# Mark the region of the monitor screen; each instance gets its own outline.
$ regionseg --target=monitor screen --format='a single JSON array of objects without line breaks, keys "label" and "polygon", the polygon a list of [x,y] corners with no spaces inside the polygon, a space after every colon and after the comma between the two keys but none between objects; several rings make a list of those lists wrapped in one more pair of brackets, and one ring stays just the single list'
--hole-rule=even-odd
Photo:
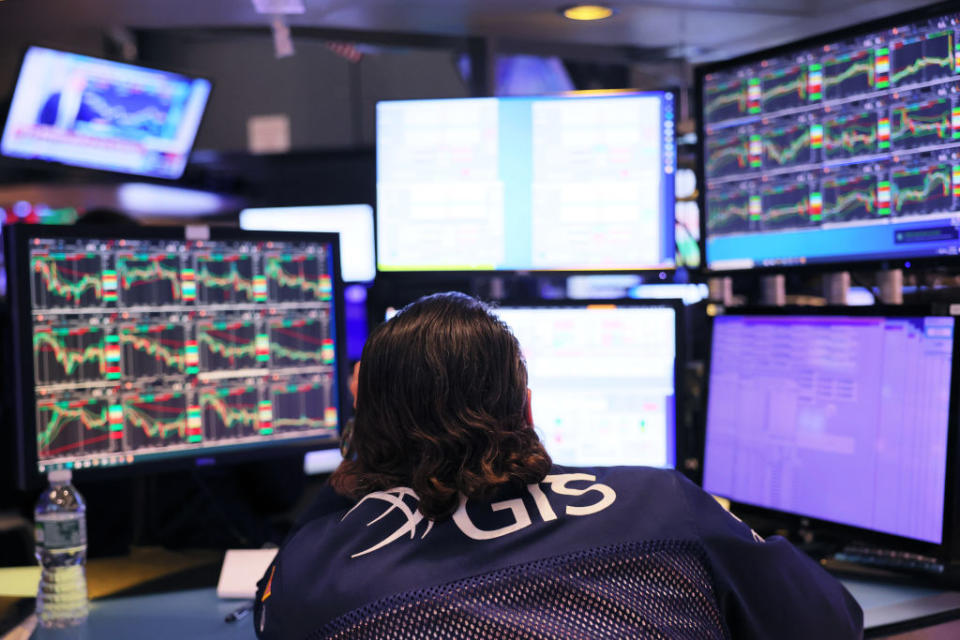
[{"label": "monitor screen", "polygon": [[376,273],[373,210],[371,206],[364,204],[345,205],[250,208],[240,211],[239,222],[241,229],[307,232],[336,232],[340,234],[341,259],[341,274],[345,282],[373,282]]},{"label": "monitor screen", "polygon": [[381,271],[628,270],[672,268],[675,264],[673,187],[676,164],[673,94],[666,92],[599,94],[522,98],[490,98],[378,102],[377,108],[377,230],[378,266]]},{"label": "monitor screen", "polygon": [[534,423],[551,457],[556,464],[576,466],[638,465],[671,468],[676,464],[676,378],[678,306],[650,303],[547,306],[506,306],[493,311],[509,326],[519,340],[527,364]]},{"label": "monitor screen", "polygon": [[862,34],[820,38],[817,42],[711,66],[698,73],[701,103],[706,265],[715,270],[825,263],[930,258],[960,253],[957,214],[960,210],[960,51],[956,50],[960,12],[941,9],[885,22],[883,28],[866,26]]},{"label": "monitor screen", "polygon": [[7,244],[21,242],[11,267],[11,306],[19,316],[14,325],[14,361],[22,389],[18,414],[27,465],[41,472],[56,468],[86,469],[239,453],[248,455],[282,445],[314,445],[336,442],[339,412],[338,373],[341,332],[337,314],[342,297],[335,268],[336,236],[314,234],[280,237],[235,233],[222,239],[188,240],[164,230],[117,236],[108,232],[63,228],[50,232],[35,228],[13,228]]},{"label": "monitor screen", "polygon": [[730,315],[715,318],[710,365],[703,489],[742,503],[935,544],[942,543],[955,319],[948,317],[819,316]]},{"label": "monitor screen", "polygon": [[183,173],[211,88],[209,80],[40,47],[32,46],[26,52],[15,88],[9,113],[0,143],[0,153],[11,157],[52,161],[75,166],[171,179],[179,178]]}]

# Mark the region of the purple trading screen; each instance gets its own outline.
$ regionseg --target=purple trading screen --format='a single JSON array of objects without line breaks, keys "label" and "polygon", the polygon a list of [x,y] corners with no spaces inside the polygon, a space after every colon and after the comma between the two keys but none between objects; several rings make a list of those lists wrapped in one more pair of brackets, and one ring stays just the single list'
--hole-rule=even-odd
[{"label": "purple trading screen", "polygon": [[703,489],[739,502],[939,544],[942,536],[954,322],[950,317],[724,316],[715,319],[710,373]]}]

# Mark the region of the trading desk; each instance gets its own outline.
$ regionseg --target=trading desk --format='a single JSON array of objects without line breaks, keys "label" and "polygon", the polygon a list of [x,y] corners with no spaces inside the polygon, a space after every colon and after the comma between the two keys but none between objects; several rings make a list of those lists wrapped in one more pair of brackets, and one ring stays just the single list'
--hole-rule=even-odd
[{"label": "trading desk", "polygon": [[[37,629],[30,634],[29,622],[7,637],[16,640],[31,638],[39,640],[93,640],[121,638],[156,639],[160,640],[198,638],[249,640],[256,638],[251,614],[233,623],[225,622],[225,617],[247,601],[219,599],[210,579],[203,577],[195,587],[142,595],[112,596],[92,600],[89,619],[86,625],[68,632]],[[858,579],[841,580],[865,610],[866,637],[882,637],[900,640],[944,640],[960,638],[960,592]]]}]

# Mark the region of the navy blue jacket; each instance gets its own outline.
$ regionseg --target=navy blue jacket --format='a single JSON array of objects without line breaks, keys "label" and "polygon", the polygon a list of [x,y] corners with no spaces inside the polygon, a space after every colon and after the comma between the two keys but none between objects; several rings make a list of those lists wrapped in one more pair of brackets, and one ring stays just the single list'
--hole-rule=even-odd
[{"label": "navy blue jacket", "polygon": [[328,488],[281,550],[259,584],[254,620],[258,636],[265,639],[323,637],[337,620],[362,618],[372,605],[410,592],[427,593],[433,588],[552,558],[622,545],[657,544],[697,550],[712,588],[710,595],[725,636],[735,638],[827,640],[862,637],[862,610],[839,582],[780,536],[763,540],[678,472],[628,467],[581,469],[554,467],[543,483],[505,493],[489,503],[464,505],[451,520],[433,524],[416,511],[417,499],[408,488],[374,493],[355,504],[336,495]]}]

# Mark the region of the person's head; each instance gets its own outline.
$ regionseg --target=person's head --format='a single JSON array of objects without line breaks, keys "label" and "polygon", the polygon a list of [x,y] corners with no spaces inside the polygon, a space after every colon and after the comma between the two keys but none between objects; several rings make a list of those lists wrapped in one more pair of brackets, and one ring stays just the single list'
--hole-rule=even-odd
[{"label": "person's head", "polygon": [[517,341],[506,325],[491,313],[483,303],[461,293],[442,293],[419,299],[372,332],[361,355],[351,459],[345,460],[330,479],[337,492],[356,498],[370,492],[400,486],[412,487],[420,499],[420,510],[431,519],[444,519],[453,513],[459,504],[459,493],[478,500],[492,496],[498,487],[508,484],[522,485],[541,481],[552,464],[531,423],[526,367]]}]

